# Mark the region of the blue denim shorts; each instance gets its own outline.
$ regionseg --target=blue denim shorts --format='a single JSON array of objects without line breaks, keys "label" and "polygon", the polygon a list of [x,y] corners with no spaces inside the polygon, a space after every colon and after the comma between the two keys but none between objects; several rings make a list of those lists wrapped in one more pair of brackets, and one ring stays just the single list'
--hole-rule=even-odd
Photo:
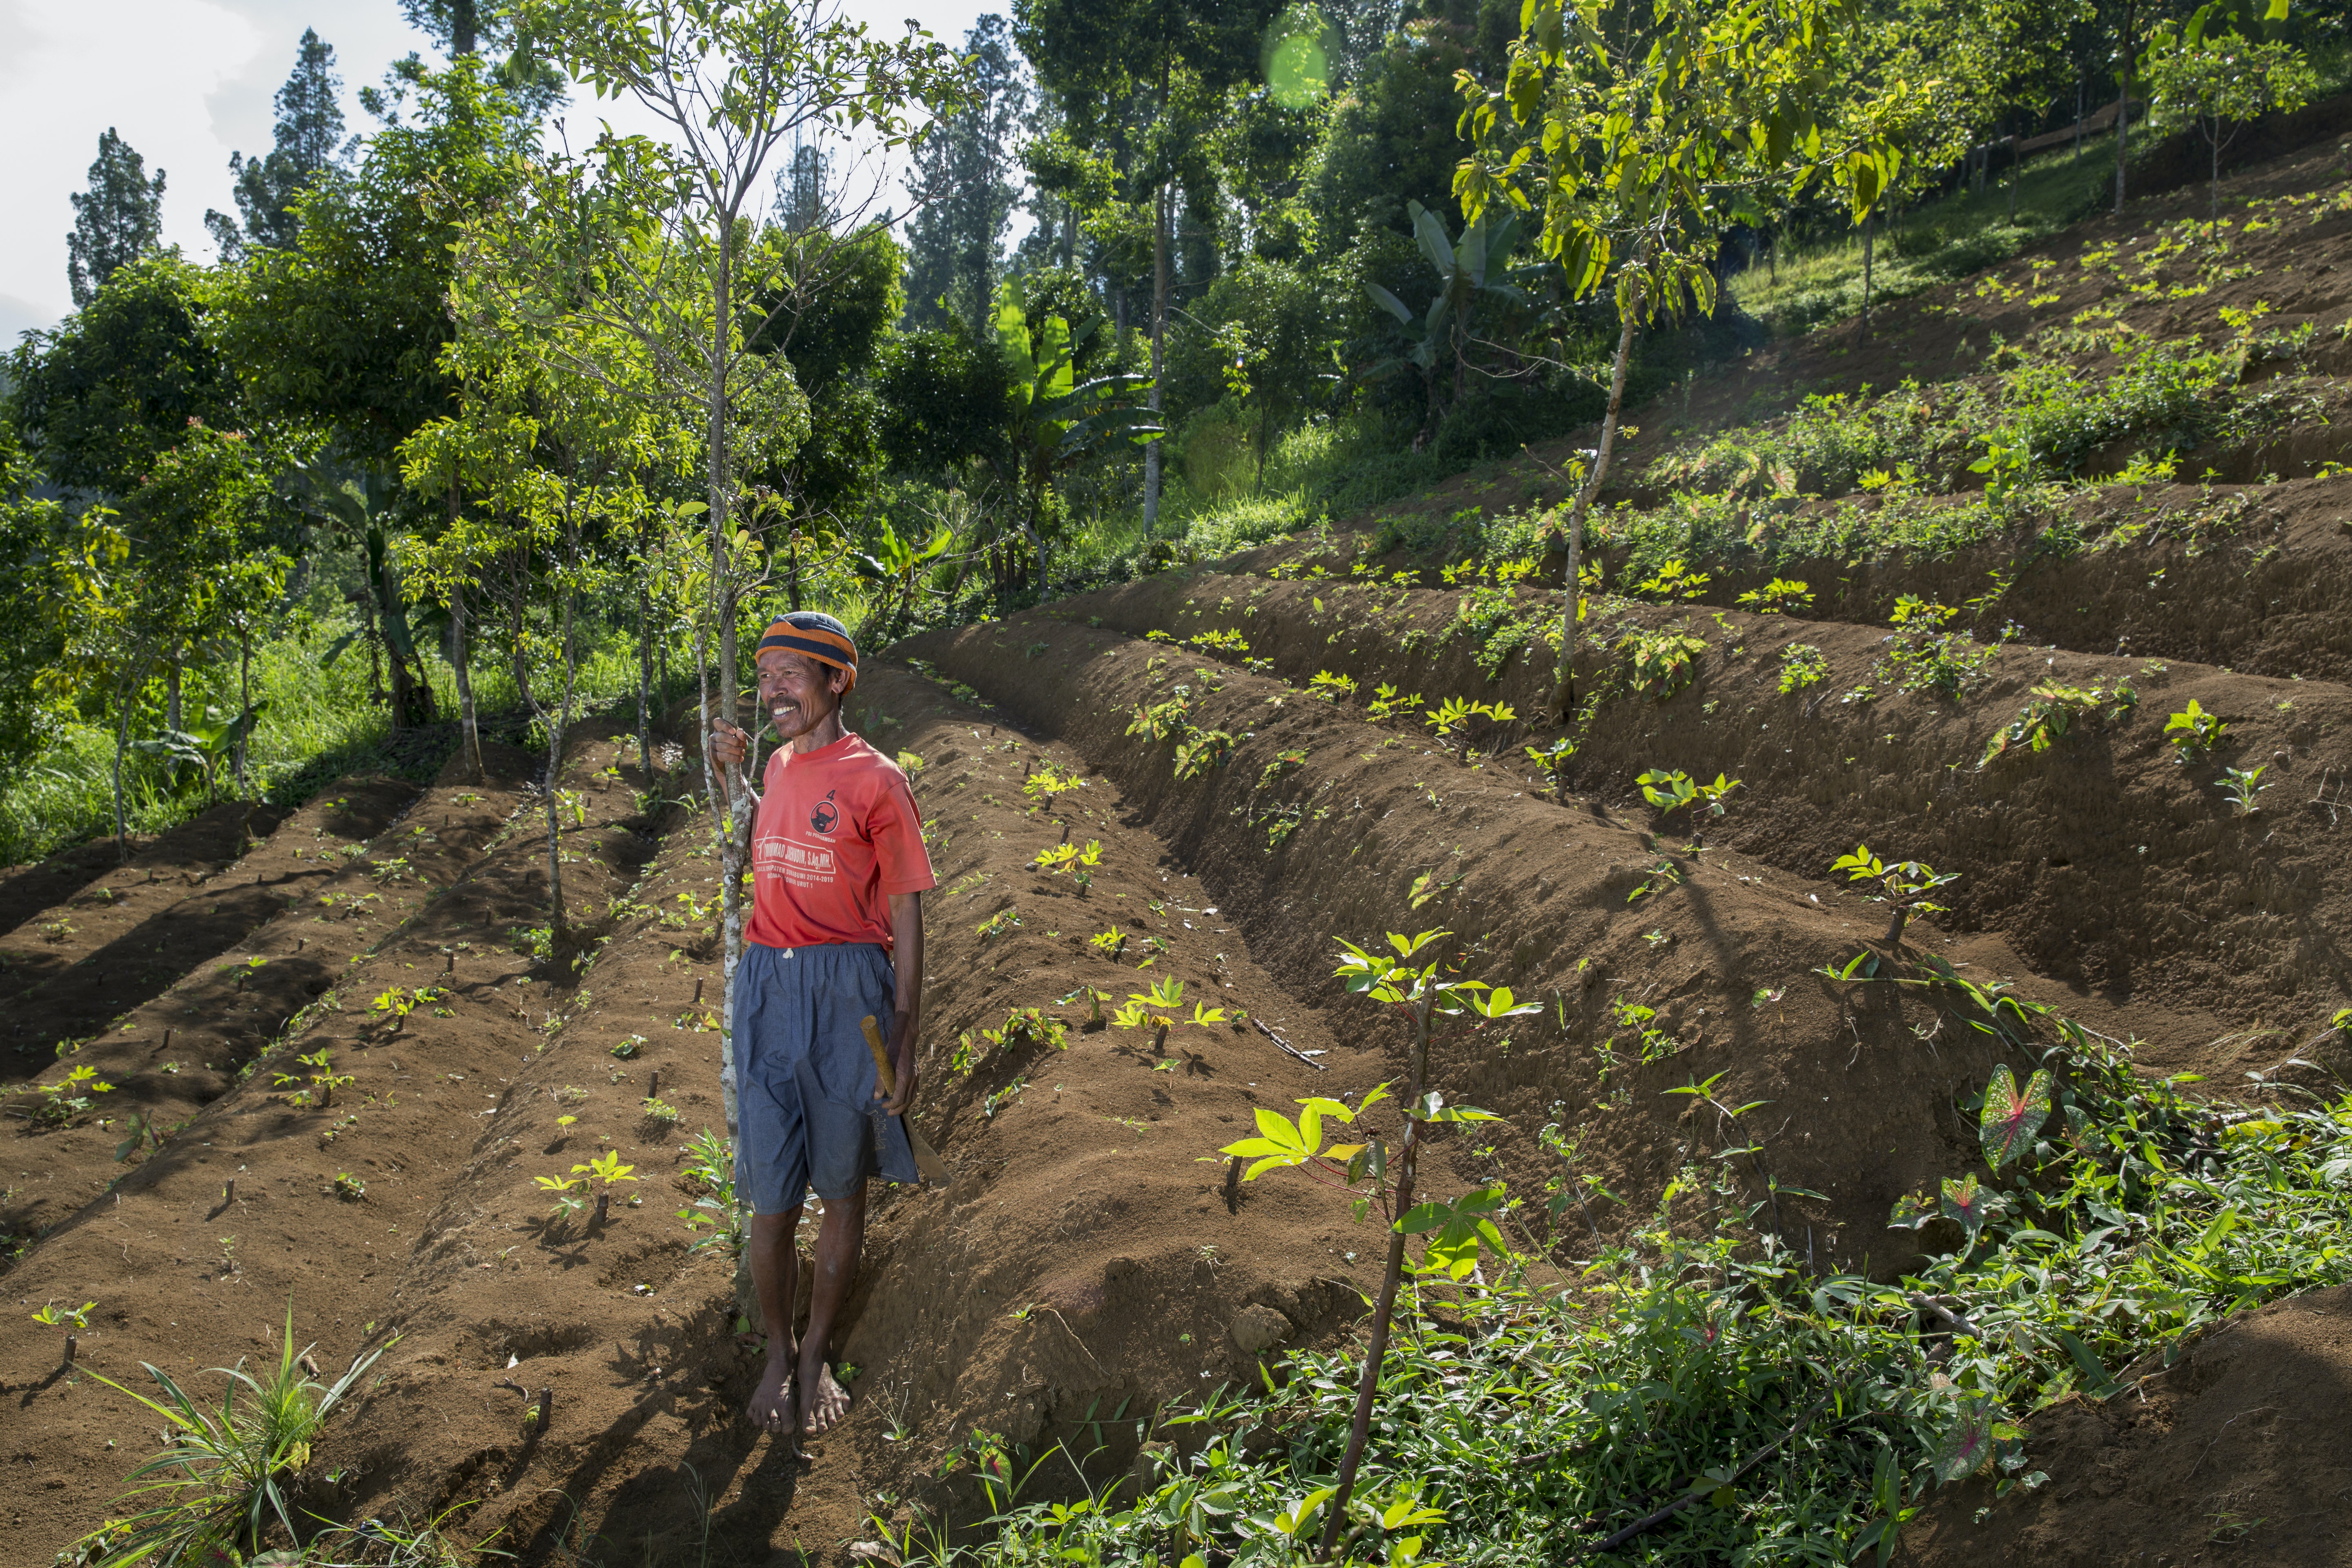
[{"label": "blue denim shorts", "polygon": [[864,1017],[874,1016],[887,1042],[894,1022],[895,974],[886,951],[877,944],[827,944],[781,950],[751,942],[745,948],[737,976],[733,1040],[738,1088],[737,1192],[759,1215],[776,1215],[798,1208],[811,1187],[824,1200],[849,1198],[872,1176],[909,1184],[919,1180],[902,1124],[875,1110],[877,1073],[861,1027]]}]

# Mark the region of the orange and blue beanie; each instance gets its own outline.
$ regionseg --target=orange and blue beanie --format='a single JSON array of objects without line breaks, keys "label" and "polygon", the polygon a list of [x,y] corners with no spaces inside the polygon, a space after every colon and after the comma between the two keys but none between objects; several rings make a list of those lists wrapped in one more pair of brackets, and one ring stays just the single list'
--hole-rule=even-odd
[{"label": "orange and blue beanie", "polygon": [[769,624],[755,650],[754,657],[772,649],[780,649],[804,656],[822,664],[846,671],[849,679],[844,693],[855,689],[857,668],[856,644],[845,628],[836,618],[819,612],[800,611],[789,614]]}]

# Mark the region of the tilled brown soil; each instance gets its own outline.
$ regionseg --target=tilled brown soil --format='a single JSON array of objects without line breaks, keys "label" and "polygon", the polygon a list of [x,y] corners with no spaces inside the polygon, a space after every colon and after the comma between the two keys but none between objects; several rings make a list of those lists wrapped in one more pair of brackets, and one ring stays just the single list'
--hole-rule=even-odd
[{"label": "tilled brown soil", "polygon": [[[184,883],[185,877],[213,874],[243,853],[250,837],[268,835],[284,814],[275,808],[239,802],[221,802],[165,833],[130,839],[127,879],[144,885],[152,881]],[[57,853],[39,861],[0,869],[0,929],[14,934],[38,914],[46,918],[53,906],[68,907],[75,895],[93,884],[126,877],[124,859],[112,837],[100,837]]]},{"label": "tilled brown soil", "polygon": [[[27,921],[0,943],[9,966],[0,983],[0,1004],[11,1016],[6,1040],[19,1070],[45,1062],[55,1050],[96,1033],[187,975],[194,966],[229,951],[299,904],[308,903],[349,864],[354,851],[383,832],[418,796],[415,784],[371,774],[337,782],[273,828],[278,815],[267,807],[215,806],[198,820],[245,821],[244,852],[226,864],[184,866],[131,865]],[[72,930],[54,935],[44,928],[61,922]]]},{"label": "tilled brown soil", "polygon": [[2352,1495],[2352,1455],[2341,1440],[2345,1410],[2352,1396],[2352,1288],[2335,1287],[2258,1310],[2203,1332],[2168,1359],[2156,1355],[2119,1378],[2126,1391],[2099,1403],[2074,1394],[2033,1417],[2032,1460],[2052,1479],[2042,1488],[1995,1500],[1989,1483],[1974,1481],[1949,1489],[1905,1540],[1899,1562],[1932,1568],[1999,1562],[2091,1568],[2207,1563],[2333,1568],[2352,1562],[2352,1533],[2346,1530],[2347,1498]]},{"label": "tilled brown soil", "polygon": [[[270,1350],[286,1309],[321,1363],[340,1363],[395,1330],[397,1266],[446,1204],[478,1131],[484,1096],[478,1081],[531,1055],[538,997],[509,984],[524,966],[510,933],[546,921],[542,830],[537,810],[526,807],[513,831],[497,826],[517,794],[495,782],[436,787],[399,830],[407,870],[382,889],[353,881],[344,920],[308,929],[284,915],[263,931],[284,947],[258,974],[284,968],[299,994],[311,945],[339,952],[329,987],[287,1027],[257,1070],[205,1096],[180,1088],[194,1071],[142,1073],[124,1092],[194,1111],[164,1143],[108,1185],[110,1130],[85,1119],[68,1134],[16,1134],[11,1152],[11,1195],[58,1216],[9,1275],[11,1292],[25,1301],[97,1302],[76,1368],[58,1366],[58,1341],[47,1332],[11,1334],[0,1348],[0,1384],[14,1405],[12,1486],[0,1510],[0,1562],[37,1563],[101,1521],[124,1473],[153,1441],[147,1421],[89,1373],[142,1385],[142,1361],[184,1375],[216,1398],[219,1378],[203,1371]],[[573,907],[591,913],[629,883],[646,849],[627,829],[639,807],[632,789],[604,771],[616,725],[580,731],[566,778],[583,801],[587,822],[564,832]],[[275,1076],[321,1047],[352,1079],[326,1105],[297,1106]],[[369,997],[432,983],[448,990],[401,1026],[369,1011]],[[214,1017],[216,1064],[248,1039],[247,1020]],[[398,1444],[407,1436],[354,1424],[352,1435]],[[126,1048],[159,1054],[162,1043],[135,1030]],[[331,1509],[331,1493],[314,1489],[309,1501]],[[380,865],[393,846],[380,841],[370,857]]]},{"label": "tilled brown soil", "polygon": [[[1570,790],[1679,840],[1695,831],[1811,883],[1856,844],[1962,875],[1938,895],[1947,932],[1998,932],[2029,968],[2065,987],[2087,1022],[2150,1041],[2154,1067],[2232,1072],[2266,1050],[2283,1059],[2352,995],[2352,693],[2335,682],[2252,678],[2205,667],[2010,644],[1957,697],[1899,690],[1876,672],[1890,629],[1614,601],[1596,611],[1580,685],[1606,693],[1565,774]],[[1436,702],[1455,696],[1510,705],[1519,721],[1475,728],[1472,744],[1492,754],[1485,771],[1532,794],[1549,782],[1520,748],[1558,733],[1541,720],[1552,685],[1548,653],[1516,653],[1490,682],[1456,623],[1463,593],[1349,582],[1344,552],[1331,559],[1339,582],[1170,572],[1005,623],[1008,642],[1037,620],[1087,621],[1135,635],[1234,632],[1296,688],[1323,670],[1356,679],[1355,711],[1383,682]],[[2042,754],[2021,748],[1978,771],[1987,743],[2047,680],[2080,687],[2129,681],[2140,702],[2123,721],[2086,720]],[[1689,685],[1662,702],[1629,689],[1622,636],[1674,626],[1706,642]],[[1658,818],[1633,782],[1652,767],[1742,781],[1722,816]],[[2193,700],[2231,724],[2211,755],[2184,766],[2164,737],[2166,717]],[[1780,693],[1783,650],[1797,643],[1819,649],[1826,669],[1816,686]],[[2226,766],[2263,768],[2255,814],[2241,817],[2222,788]],[[1199,648],[1173,647],[1164,654],[1171,682],[1205,667],[1230,679],[1229,666]],[[1390,733],[1428,746],[1419,714],[1389,721]],[[2205,1049],[2227,1033],[2240,1035],[2219,1058]]]}]

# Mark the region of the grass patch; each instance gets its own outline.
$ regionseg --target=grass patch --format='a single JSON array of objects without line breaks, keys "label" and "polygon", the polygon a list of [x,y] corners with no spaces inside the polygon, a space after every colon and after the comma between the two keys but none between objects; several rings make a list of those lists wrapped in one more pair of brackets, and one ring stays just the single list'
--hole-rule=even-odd
[{"label": "grass patch", "polygon": [[[2246,1110],[2184,1099],[2177,1083],[2141,1078],[2127,1050],[2050,1014],[1932,969],[1903,978],[1935,987],[1961,1019],[2043,1063],[2021,1088],[2005,1067],[1957,1109],[1980,1124],[1983,1160],[1889,1216],[1939,1248],[1895,1283],[1813,1272],[1759,1152],[1743,1147],[1685,1167],[1624,1246],[1582,1247],[1581,1204],[1608,1198],[1565,1166],[1547,1196],[1517,1211],[1529,1252],[1492,1289],[1428,1284],[1382,1371],[1366,1467],[1344,1528],[1348,1561],[1553,1564],[1679,1502],[1612,1549],[1624,1563],[1845,1563],[1878,1546],[1942,1484],[1984,1473],[2000,1491],[2044,1484],[2028,1466],[2018,1422],[2068,1394],[2116,1397],[2123,1368],[2203,1327],[2284,1295],[2352,1279],[2352,1099]],[[1223,1391],[1161,1422],[1159,1470],[1142,1488],[1097,1486],[1066,1445],[1036,1454],[976,1431],[963,1453],[991,1507],[976,1544],[955,1545],[940,1521],[893,1532],[908,1558],[947,1563],[1294,1563],[1310,1555],[1353,1411],[1351,1355],[1307,1352],[1254,1390]],[[1024,1489],[1067,1489],[1074,1474],[1088,1493],[1081,1504],[1025,1500]]]}]

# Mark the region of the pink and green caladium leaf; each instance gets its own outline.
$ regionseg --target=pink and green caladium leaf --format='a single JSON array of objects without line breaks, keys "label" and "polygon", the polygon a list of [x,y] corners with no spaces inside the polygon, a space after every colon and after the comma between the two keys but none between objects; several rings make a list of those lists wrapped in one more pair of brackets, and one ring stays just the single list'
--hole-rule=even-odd
[{"label": "pink and green caladium leaf", "polygon": [[2046,1069],[2034,1070],[2021,1093],[2008,1065],[1996,1066],[1986,1091],[1979,1129],[1980,1140],[1990,1163],[1996,1172],[2023,1153],[2051,1112],[2051,1076]]},{"label": "pink and green caladium leaf", "polygon": [[1951,1422],[1939,1437],[1936,1452],[1936,1473],[1939,1482],[1948,1483],[1969,1477],[1983,1467],[1994,1448],[1995,1413],[1990,1399],[1980,1396],[1963,1396],[1958,1404]]},{"label": "pink and green caladium leaf", "polygon": [[1976,1176],[1972,1173],[1959,1179],[1945,1178],[1942,1183],[1940,1213],[1962,1226],[1971,1247],[1989,1215],[1989,1196],[1980,1186]]}]

